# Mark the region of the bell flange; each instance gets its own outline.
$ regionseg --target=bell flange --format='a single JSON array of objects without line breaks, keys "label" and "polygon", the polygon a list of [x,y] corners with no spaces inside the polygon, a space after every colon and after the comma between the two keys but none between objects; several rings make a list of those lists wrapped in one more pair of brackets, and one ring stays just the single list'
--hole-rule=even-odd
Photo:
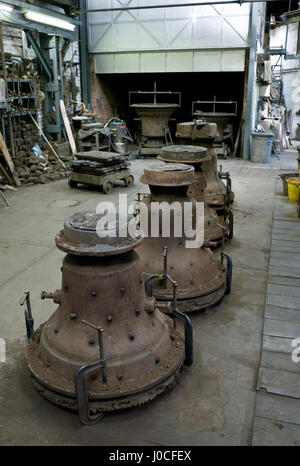
[{"label": "bell flange", "polygon": [[[113,399],[89,400],[89,409],[92,414],[128,409],[134,407],[141,407],[166,391],[173,389],[178,382],[180,374],[180,367],[177,371],[173,371],[171,375],[162,380],[152,387],[150,387],[146,390],[138,393],[127,395],[123,395]],[[54,391],[51,387],[50,389],[33,378],[32,382],[34,387],[41,396],[48,401],[61,407],[64,408],[77,411],[78,407],[77,400],[73,397]]]},{"label": "bell flange", "polygon": [[[128,219],[119,219],[117,215],[114,228],[110,230],[106,227],[105,231],[100,223],[104,216],[93,212],[82,211],[71,216],[65,219],[64,228],[55,238],[56,246],[64,252],[76,255],[91,256],[107,256],[125,253],[135,248],[140,242],[142,238],[134,238],[127,234],[127,225]],[[119,233],[122,227],[126,227],[126,234],[120,237]]]},{"label": "bell flange", "polygon": [[169,146],[166,146],[161,149],[159,154],[157,158],[160,160],[173,163],[194,164],[201,162],[210,160],[206,147],[189,145],[173,145]]},{"label": "bell flange", "polygon": [[144,168],[144,174],[140,177],[140,181],[144,184],[155,186],[163,186],[170,187],[187,186],[195,182],[194,173],[194,168],[191,166],[177,163],[171,164],[164,163],[159,165],[153,165],[148,168]]},{"label": "bell flange", "polygon": [[220,302],[224,296],[227,287],[224,282],[221,287],[209,293],[204,295],[186,299],[178,300],[178,307],[182,313],[188,313],[211,307],[216,304]]},{"label": "bell flange", "polygon": [[[143,374],[139,378],[125,383],[121,378],[109,381],[105,384],[101,383],[101,379],[92,380],[89,384],[89,397],[91,410],[95,413],[101,411],[107,412],[141,405],[151,400],[176,384],[183,362],[184,345],[182,332],[173,328],[169,320],[170,337],[172,348],[170,355],[167,361],[156,363],[146,376]],[[40,340],[43,329],[43,324],[35,333],[35,340],[27,346],[26,353],[26,358],[33,382],[34,386],[42,397],[53,403],[72,410],[77,410],[77,402],[74,382],[73,378],[62,378],[38,357]]]},{"label": "bell flange", "polygon": [[[144,239],[138,249],[142,262],[142,266],[145,276],[150,275],[152,269],[155,273],[159,273],[163,266],[161,255],[162,250],[166,245],[168,252],[168,271],[178,283],[177,292],[178,306],[181,311],[184,307],[184,300],[193,300],[199,304],[198,310],[213,304],[220,300],[220,293],[223,296],[225,290],[226,272],[224,265],[217,260],[210,248],[185,248],[185,239],[179,238],[167,238],[161,237],[153,238],[149,237]],[[157,282],[153,288],[155,298],[159,301],[170,301],[172,298],[172,289],[171,285]]]}]

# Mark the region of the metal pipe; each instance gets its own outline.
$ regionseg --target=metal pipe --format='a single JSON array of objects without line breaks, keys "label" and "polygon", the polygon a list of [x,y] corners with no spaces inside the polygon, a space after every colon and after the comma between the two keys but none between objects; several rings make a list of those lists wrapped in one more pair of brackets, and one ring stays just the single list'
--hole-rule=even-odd
[{"label": "metal pipe", "polygon": [[[89,110],[92,110],[92,103],[91,80],[90,75],[87,71],[89,68],[88,41],[88,19],[86,15],[80,15],[81,24],[79,27],[79,40],[80,62],[80,68],[81,72],[80,74],[82,98],[83,102],[85,103]],[[86,8],[87,0],[81,0],[80,7]]]},{"label": "metal pipe", "polygon": [[[286,27],[285,45],[285,51],[287,51],[288,34],[289,28],[289,24],[287,24]],[[291,0],[289,0],[288,12],[290,12],[291,8]]]},{"label": "metal pipe", "polygon": [[255,79],[256,48],[256,26],[257,8],[256,4],[251,6],[250,27],[250,38],[249,61],[248,72],[247,93],[246,108],[244,122],[244,128],[242,140],[242,156],[244,160],[249,160],[251,147],[250,139],[252,127],[253,94]]},{"label": "metal pipe", "polygon": [[138,6],[126,7],[108,8],[85,10],[79,10],[75,11],[75,14],[89,13],[102,12],[107,12],[128,11],[136,10],[155,9],[173,8],[188,7],[194,7],[215,5],[232,4],[237,4],[242,5],[243,3],[267,3],[281,1],[279,0],[264,0],[264,2],[261,2],[261,0],[223,0],[219,1],[212,2],[212,1],[207,2],[187,3],[176,4],[160,5],[152,5]]}]

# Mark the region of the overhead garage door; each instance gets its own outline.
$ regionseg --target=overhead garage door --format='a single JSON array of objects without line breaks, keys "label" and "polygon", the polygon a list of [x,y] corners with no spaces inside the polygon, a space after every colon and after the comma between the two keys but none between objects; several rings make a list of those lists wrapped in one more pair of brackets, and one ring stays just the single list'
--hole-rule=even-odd
[{"label": "overhead garage door", "polygon": [[[220,5],[170,8],[89,13],[89,50],[94,56],[96,73],[174,72],[229,71],[244,71],[244,64],[245,50],[248,46],[248,39],[250,4],[240,5]],[[110,0],[105,7],[117,8],[149,4],[184,3],[178,0],[151,0],[146,1],[131,0],[127,1],[115,0]],[[95,0],[88,0],[88,9],[99,9],[99,2]]]}]

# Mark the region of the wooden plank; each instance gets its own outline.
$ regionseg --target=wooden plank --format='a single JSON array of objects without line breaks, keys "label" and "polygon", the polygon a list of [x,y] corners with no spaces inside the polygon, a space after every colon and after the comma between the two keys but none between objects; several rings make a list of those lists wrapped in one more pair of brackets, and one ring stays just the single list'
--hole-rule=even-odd
[{"label": "wooden plank", "polygon": [[267,305],[265,309],[265,318],[269,318],[286,321],[293,322],[299,322],[300,324],[300,310],[290,309],[283,308],[275,306],[271,306]]},{"label": "wooden plank", "polygon": [[300,323],[294,322],[290,322],[281,320],[265,318],[264,323],[264,327],[263,331],[264,335],[274,336],[286,338],[297,338],[300,334]]},{"label": "wooden plank", "polygon": [[77,149],[69,121],[66,111],[64,102],[62,101],[64,100],[60,100],[60,108],[64,124],[67,134],[72,153],[74,158],[76,158]]},{"label": "wooden plank", "polygon": [[0,163],[0,171],[2,172],[4,176],[11,185],[15,184],[14,183],[14,181],[10,176],[4,166]]},{"label": "wooden plank", "polygon": [[267,294],[266,300],[266,304],[268,305],[280,307],[290,309],[300,309],[300,299],[296,297],[288,296],[284,296],[273,294]]},{"label": "wooden plank", "polygon": [[257,415],[254,422],[252,442],[252,446],[300,446],[300,426],[293,424],[275,420],[262,418]]},{"label": "wooden plank", "polygon": [[[281,266],[299,268],[300,270],[300,256],[292,253],[272,253],[270,257],[270,266]],[[283,254],[280,257],[279,254]]]},{"label": "wooden plank", "polygon": [[292,239],[282,240],[273,239],[272,242],[271,247],[281,246],[284,245],[295,248],[295,250],[299,249],[300,251],[300,239],[298,239],[299,237],[297,239],[293,240]]},{"label": "wooden plank", "polygon": [[271,260],[273,258],[282,259],[286,258],[290,261],[300,261],[300,252],[296,251],[292,252],[272,252],[270,256],[271,256]]},{"label": "wooden plank", "polygon": [[[295,364],[292,360],[291,353],[283,353],[272,351],[263,350],[261,358],[261,366],[267,368],[277,370],[292,372],[298,372],[300,378],[300,371],[299,364]],[[291,343],[294,340],[290,340]]]},{"label": "wooden plank", "polygon": [[14,164],[7,147],[2,134],[0,130],[0,149],[11,173],[16,186],[20,186],[22,184],[21,183],[18,177]]},{"label": "wooden plank", "polygon": [[300,232],[293,230],[285,229],[281,229],[277,228],[272,230],[272,240],[275,239],[275,240],[292,241],[300,241]]},{"label": "wooden plank", "polygon": [[268,394],[262,393],[257,393],[256,410],[256,416],[262,417],[264,418],[278,420],[298,425],[300,425],[300,402],[294,398],[290,398]]},{"label": "wooden plank", "polygon": [[293,338],[289,338],[279,337],[273,336],[263,335],[263,351],[268,351],[278,354],[276,353],[281,353],[289,355],[289,357],[291,357],[292,351],[294,348],[292,346]]},{"label": "wooden plank", "polygon": [[298,297],[300,298],[300,287],[291,286],[276,284],[268,284],[267,289],[267,293],[270,294],[275,294],[283,296],[287,296]]},{"label": "wooden plank", "polygon": [[298,250],[299,252],[300,248],[300,241],[283,241],[285,240],[280,241],[276,240],[272,240],[271,247],[271,252],[294,252]]},{"label": "wooden plank", "polygon": [[300,378],[298,373],[290,372],[279,370],[275,370],[267,368],[261,367],[259,371],[257,390],[263,389],[270,393],[287,396],[300,399]]},{"label": "wooden plank", "polygon": [[[300,232],[300,219],[298,222],[292,221],[278,220],[274,220],[273,225],[273,229],[280,229],[295,230],[299,232]],[[295,210],[296,208],[296,203],[295,205]]]},{"label": "wooden plank", "polygon": [[299,222],[299,218],[297,216],[297,209],[295,203],[292,203],[288,201],[285,203],[276,203],[273,218],[274,220]]},{"label": "wooden plank", "polygon": [[287,277],[275,275],[269,275],[268,279],[268,283],[271,284],[275,284],[291,286],[295,286],[300,287],[300,278],[292,277]]},{"label": "wooden plank", "polygon": [[300,271],[299,267],[288,267],[280,265],[270,265],[269,269],[269,273],[272,275],[275,275],[289,277],[296,277],[300,278]]}]

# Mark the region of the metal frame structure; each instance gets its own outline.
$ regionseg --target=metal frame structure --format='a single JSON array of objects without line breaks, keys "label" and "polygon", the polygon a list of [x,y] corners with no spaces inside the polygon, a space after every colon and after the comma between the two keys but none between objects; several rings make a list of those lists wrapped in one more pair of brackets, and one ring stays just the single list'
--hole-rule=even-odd
[{"label": "metal frame structure", "polygon": [[261,0],[221,0],[219,1],[212,1],[189,3],[168,4],[154,5],[133,6],[129,7],[124,5],[116,8],[104,8],[94,9],[88,10],[90,9],[85,9],[77,10],[75,13],[79,14],[80,13],[110,12],[124,11],[139,10],[153,9],[176,8],[186,7],[209,6],[218,5],[237,4],[241,5],[245,3],[266,3],[270,2],[279,1],[281,0],[264,0],[264,2],[261,2]]},{"label": "metal frame structure", "polygon": [[0,20],[4,25],[8,25],[11,27],[20,27],[26,29],[36,30],[46,34],[56,34],[68,39],[73,40],[77,40],[77,31],[70,31],[55,27],[29,21],[24,18],[24,12],[28,10],[52,16],[69,22],[77,26],[80,25],[80,21],[71,16],[67,16],[52,9],[39,7],[20,0],[6,0],[5,3],[14,7],[10,13],[0,12]]},{"label": "metal frame structure", "polygon": [[132,95],[153,95],[153,102],[149,102],[154,105],[158,104],[157,100],[157,96],[160,95],[165,95],[172,96],[176,95],[178,98],[178,103],[174,102],[179,108],[181,105],[181,92],[177,91],[157,91],[156,84],[156,82],[154,82],[154,90],[152,91],[140,91],[142,90],[134,91],[129,91],[128,96],[129,94],[129,107],[133,106],[132,99]]},{"label": "metal frame structure", "polygon": [[249,160],[250,156],[250,151],[251,145],[250,140],[252,124],[252,117],[254,105],[253,104],[253,92],[255,81],[256,52],[256,25],[257,13],[258,5],[256,4],[251,5],[250,30],[250,41],[249,60],[248,77],[247,96],[245,116],[243,137],[242,158],[245,160]]},{"label": "metal frame structure", "polygon": [[[43,7],[30,4],[20,0],[7,0],[5,3],[14,7],[10,13],[0,12],[0,22],[5,25],[12,27],[21,28],[25,31],[28,42],[33,48],[37,56],[42,68],[42,90],[45,94],[45,118],[46,116],[45,128],[48,133],[55,134],[59,134],[63,132],[64,128],[61,117],[59,106],[59,101],[63,96],[63,81],[62,77],[63,73],[63,46],[61,43],[62,37],[67,44],[72,41],[79,40],[80,50],[81,74],[81,83],[82,99],[88,108],[91,108],[91,92],[90,77],[88,72],[89,68],[87,37],[87,20],[86,15],[80,15],[80,19],[75,19],[74,16],[66,15],[51,8],[47,8],[48,4]],[[29,21],[24,18],[24,11],[29,10],[45,14],[68,21],[77,27],[74,31],[70,31],[55,27]],[[40,32],[40,44],[35,40],[34,31]],[[47,116],[55,112],[54,122],[47,120]],[[81,0],[80,6],[85,7],[87,0]]]},{"label": "metal frame structure", "polygon": [[[79,27],[79,40],[80,60],[81,78],[82,100],[85,104],[88,109],[92,111],[91,83],[90,78],[90,73],[86,71],[88,71],[90,67],[88,52],[88,24],[87,15],[83,14],[80,14],[80,21],[81,23]],[[86,8],[87,0],[80,0],[80,4],[82,8]]]},{"label": "metal frame structure", "polygon": [[[79,21],[75,20],[71,17],[61,14],[54,10],[35,6],[18,0],[10,1],[9,0],[5,3],[10,4],[15,8],[8,14],[0,12],[0,22],[10,27],[22,28],[26,35],[28,42],[32,47],[37,56],[42,68],[42,89],[45,94],[45,129],[47,133],[54,134],[61,134],[64,130],[60,112],[59,101],[63,95],[62,64],[62,59],[60,42],[63,38],[67,41],[77,40],[78,33],[76,28],[74,32],[65,30],[55,27],[44,25],[40,23],[25,20],[24,13],[27,9],[62,19],[67,20],[73,24],[80,25]],[[48,116],[52,114],[55,111],[55,123],[47,121]],[[40,45],[32,33],[37,30],[40,34]]]},{"label": "metal frame structure", "polygon": [[222,112],[224,115],[233,116],[235,117],[237,114],[237,101],[218,101],[216,100],[216,96],[214,96],[214,100],[210,101],[199,100],[195,101],[192,102],[192,113],[191,111],[192,116],[196,116],[195,111],[195,106],[198,105],[203,104],[212,105],[212,112],[205,111],[201,111],[201,115],[206,116],[210,116],[210,115],[218,113],[217,111],[216,113],[216,106],[219,105],[226,105],[233,106],[234,110],[231,112]]},{"label": "metal frame structure", "polygon": [[[59,42],[60,38],[57,36],[50,36],[46,34],[40,34],[40,46],[39,46],[30,30],[25,29],[26,37],[33,48],[42,66],[43,73],[42,80],[42,89],[45,94],[45,128],[47,133],[60,133],[62,129],[62,121],[60,113],[59,101],[63,96],[63,86],[61,77],[62,75],[62,65],[61,48]],[[55,108],[55,124],[47,122],[47,117],[53,112]]]}]

